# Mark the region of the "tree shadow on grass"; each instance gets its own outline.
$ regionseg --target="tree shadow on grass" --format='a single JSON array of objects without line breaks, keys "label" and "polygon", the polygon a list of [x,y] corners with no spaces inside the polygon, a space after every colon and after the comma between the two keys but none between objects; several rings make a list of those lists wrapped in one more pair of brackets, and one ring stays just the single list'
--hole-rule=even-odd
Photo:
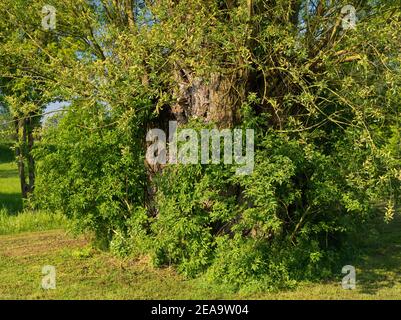
[{"label": "tree shadow on grass", "polygon": [[23,210],[23,203],[22,198],[20,193],[0,193],[0,209],[1,209],[5,208],[8,212],[10,214],[15,214]]},{"label": "tree shadow on grass", "polygon": [[11,162],[15,160],[15,156],[13,151],[11,148],[11,144],[7,143],[0,143],[0,163],[7,162]]},{"label": "tree shadow on grass", "polygon": [[375,294],[378,290],[393,287],[401,282],[401,219],[398,218],[390,223],[380,228],[378,240],[361,259],[361,269],[357,274],[357,285],[363,294]]},{"label": "tree shadow on grass", "polygon": [[0,173],[0,179],[5,178],[14,178],[18,176],[18,171],[15,169],[7,169],[5,170],[1,170]]},{"label": "tree shadow on grass", "polygon": [[398,261],[398,268],[396,267],[392,268],[392,267],[388,265],[384,265],[379,267],[368,269],[362,269],[359,278],[357,277],[358,285],[360,289],[361,293],[369,294],[374,295],[379,290],[387,288],[391,288],[400,283],[401,283],[401,269],[399,266],[401,262],[401,259],[394,259],[394,261]]}]

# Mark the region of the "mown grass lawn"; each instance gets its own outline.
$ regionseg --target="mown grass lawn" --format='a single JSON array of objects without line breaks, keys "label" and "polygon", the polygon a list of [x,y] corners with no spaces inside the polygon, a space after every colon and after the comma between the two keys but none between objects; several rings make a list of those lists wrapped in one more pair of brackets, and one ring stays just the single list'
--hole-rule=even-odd
[{"label": "mown grass lawn", "polygon": [[[92,249],[83,237],[73,238],[60,229],[42,232],[26,233],[15,235],[0,236],[0,299],[401,299],[401,248],[399,244],[395,244],[373,250],[357,268],[357,286],[355,290],[343,290],[340,284],[341,275],[340,270],[338,280],[325,283],[301,283],[295,290],[272,293],[246,294],[225,292],[224,288],[212,286],[201,280],[186,280],[170,268],[153,269],[146,260],[117,259],[108,253]],[[42,268],[45,264],[55,266],[57,271],[57,288],[53,290],[41,290]]]},{"label": "mown grass lawn", "polygon": [[[46,212],[34,213],[27,212],[16,214],[21,203],[17,173],[14,161],[4,157],[4,152],[0,166],[0,208],[5,207],[12,215],[7,217],[0,211],[0,299],[236,299],[401,299],[401,220],[397,219],[387,225],[383,224],[380,233],[380,241],[370,245],[365,256],[349,263],[357,268],[357,286],[355,290],[343,290],[340,283],[343,276],[339,265],[338,278],[324,283],[302,283],[293,290],[270,293],[247,294],[243,293],[230,293],[222,287],[213,286],[201,279],[188,280],[177,274],[172,268],[154,269],[147,260],[119,259],[106,252],[93,249],[88,240],[82,236],[77,238],[66,233],[62,227],[66,224],[62,217]],[[45,290],[41,289],[42,268],[48,264],[56,267],[57,288],[53,290]]]}]

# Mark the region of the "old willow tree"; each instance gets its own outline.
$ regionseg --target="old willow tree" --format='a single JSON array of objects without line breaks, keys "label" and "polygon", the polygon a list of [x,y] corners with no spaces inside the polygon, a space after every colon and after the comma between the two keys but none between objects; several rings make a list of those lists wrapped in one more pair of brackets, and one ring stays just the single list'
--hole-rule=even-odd
[{"label": "old willow tree", "polygon": [[[37,181],[33,205],[59,210],[68,215],[79,230],[94,230],[100,243],[120,254],[150,255],[156,265],[172,264],[187,277],[201,275],[236,289],[264,290],[292,284],[299,279],[322,277],[341,271],[343,260],[358,245],[358,234],[371,235],[371,222],[378,218],[391,221],[399,204],[401,175],[400,156],[401,40],[400,36],[401,16],[399,1],[240,0],[68,1],[51,1],[57,12],[57,24],[54,30],[42,31],[40,9],[44,1],[16,1],[31,9],[29,18],[38,23],[31,25],[28,43],[42,43],[38,50],[46,57],[26,56],[25,62],[39,67],[29,74],[32,81],[44,80],[46,97],[70,102],[70,106],[41,132],[41,140],[35,152],[37,164]],[[235,176],[235,166],[220,164],[151,166],[145,161],[146,133],[150,128],[167,129],[169,120],[176,120],[181,128],[247,128],[255,130],[255,166],[252,175]],[[17,31],[26,18],[16,10],[15,2],[6,1],[15,19],[7,22]],[[46,35],[47,42],[37,42]]]}]

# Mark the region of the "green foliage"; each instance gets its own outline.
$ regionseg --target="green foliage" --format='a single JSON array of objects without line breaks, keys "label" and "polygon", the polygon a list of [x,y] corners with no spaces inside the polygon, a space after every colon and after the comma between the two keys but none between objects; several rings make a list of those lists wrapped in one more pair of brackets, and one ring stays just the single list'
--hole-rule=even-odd
[{"label": "green foliage", "polygon": [[[305,134],[293,135],[260,131],[259,142],[256,146],[255,171],[249,176],[235,176],[233,167],[218,165],[180,165],[167,167],[155,181],[156,196],[155,201],[157,216],[128,234],[137,239],[141,236],[148,244],[144,252],[150,252],[156,265],[177,265],[178,270],[191,277],[207,272],[208,278],[224,284],[233,289],[254,290],[271,290],[281,286],[292,286],[295,280],[314,279],[318,277],[328,277],[359,243],[347,242],[352,235],[371,226],[366,223],[377,216],[374,206],[385,194],[391,195],[394,190],[384,184],[380,186],[373,182],[378,181],[380,173],[377,168],[365,169],[367,161],[373,157],[371,149],[357,149],[358,140],[349,139],[347,132],[330,140],[331,146],[319,143],[325,133],[316,131],[313,135]],[[353,178],[363,171],[364,179]],[[356,150],[350,157],[349,149]]]},{"label": "green foliage", "polygon": [[[57,126],[46,128],[35,152],[37,160],[38,183],[36,188],[34,205],[64,213],[75,221],[77,230],[90,230],[95,232],[100,243],[107,247],[114,234],[125,233],[125,223],[133,213],[136,206],[144,204],[144,169],[141,146],[137,145],[139,132],[134,133],[124,128],[114,127],[113,120],[106,107],[101,105],[84,108],[80,105],[79,107],[72,106],[59,120]],[[136,126],[131,122],[136,119],[127,120],[130,126]]]}]

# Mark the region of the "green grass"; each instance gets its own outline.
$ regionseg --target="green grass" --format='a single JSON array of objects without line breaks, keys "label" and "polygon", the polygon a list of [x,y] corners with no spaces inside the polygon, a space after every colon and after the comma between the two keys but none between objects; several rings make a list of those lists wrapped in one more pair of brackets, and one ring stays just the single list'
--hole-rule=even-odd
[{"label": "green grass", "polygon": [[[171,268],[158,269],[152,268],[147,259],[137,260],[129,259],[121,260],[108,253],[93,249],[84,237],[74,238],[60,230],[0,236],[0,299],[171,299],[329,299],[401,299],[401,249],[400,220],[384,227],[384,237],[390,242],[372,247],[368,255],[359,261],[350,261],[357,269],[357,286],[355,290],[343,290],[340,283],[342,277],[340,265],[337,280],[321,283],[301,283],[295,290],[272,293],[244,294],[227,292],[223,287],[213,286],[199,279],[186,280]],[[54,265],[57,271],[57,288],[53,290],[43,290],[40,286],[42,277],[41,270],[44,265]]]},{"label": "green grass", "polygon": [[42,211],[28,211],[19,213],[15,215],[11,215],[4,209],[0,209],[0,235],[14,234],[23,232],[36,231],[42,231],[63,228],[67,223],[65,216],[58,214],[51,213]]}]

